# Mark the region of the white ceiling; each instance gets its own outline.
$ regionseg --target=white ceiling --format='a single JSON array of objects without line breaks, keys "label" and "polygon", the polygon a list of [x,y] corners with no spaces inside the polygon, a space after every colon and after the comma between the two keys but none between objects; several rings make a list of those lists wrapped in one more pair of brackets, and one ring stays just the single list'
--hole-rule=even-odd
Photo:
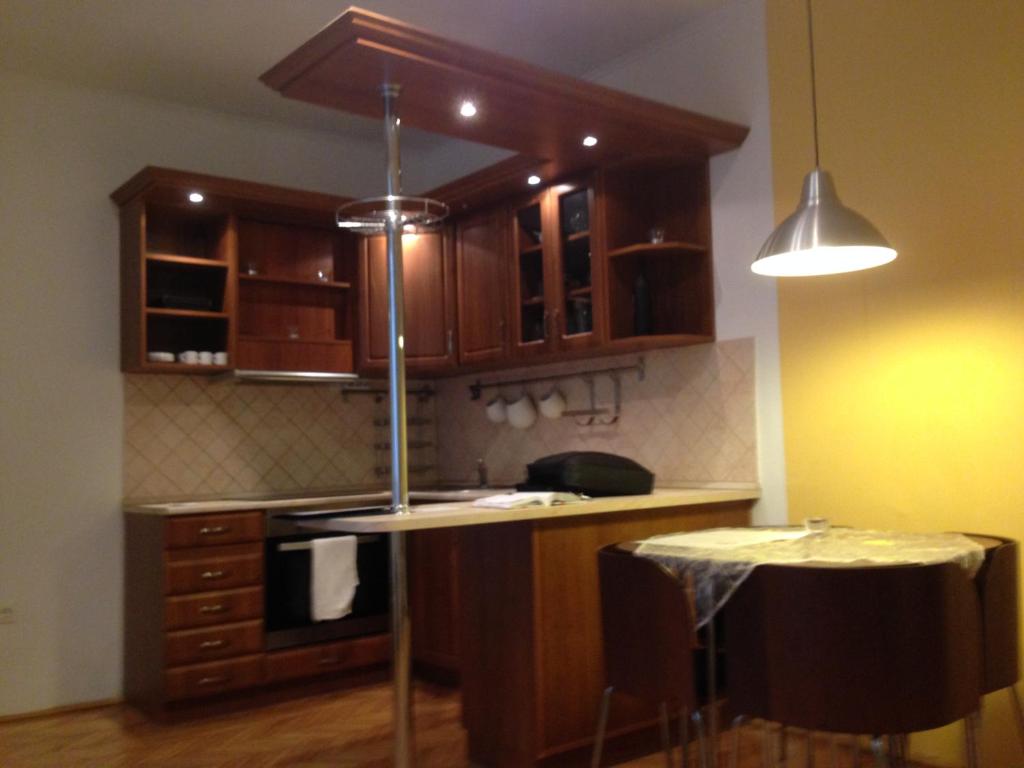
[{"label": "white ceiling", "polygon": [[[381,130],[376,122],[281,98],[259,82],[257,77],[328,23],[348,5],[336,0],[0,0],[0,68],[12,71],[254,117],[376,140]],[[361,0],[360,6],[424,28],[436,34],[577,76],[582,75],[683,25],[696,10],[717,0]],[[407,146],[430,148],[438,138],[406,131],[402,137]]]}]

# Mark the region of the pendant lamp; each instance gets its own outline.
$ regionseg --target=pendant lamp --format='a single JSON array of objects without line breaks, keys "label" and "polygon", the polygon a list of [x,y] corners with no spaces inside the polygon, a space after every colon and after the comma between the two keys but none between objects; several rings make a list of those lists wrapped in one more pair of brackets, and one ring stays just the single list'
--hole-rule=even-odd
[{"label": "pendant lamp", "polygon": [[883,265],[895,259],[897,254],[877,228],[861,215],[843,205],[838,198],[831,175],[820,168],[813,31],[811,0],[807,0],[807,7],[814,137],[815,167],[804,179],[800,203],[796,211],[782,222],[768,237],[751,266],[753,273],[770,276],[807,276],[833,274],[855,271]]}]

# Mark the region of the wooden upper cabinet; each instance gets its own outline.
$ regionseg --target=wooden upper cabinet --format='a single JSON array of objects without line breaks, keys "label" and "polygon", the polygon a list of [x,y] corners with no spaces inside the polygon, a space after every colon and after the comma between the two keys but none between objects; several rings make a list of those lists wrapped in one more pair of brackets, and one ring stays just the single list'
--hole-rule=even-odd
[{"label": "wooden upper cabinet", "polygon": [[[451,248],[446,231],[402,235],[405,308],[405,350],[407,366],[411,373],[437,372],[455,365],[454,299]],[[382,235],[366,237],[362,240],[359,264],[359,282],[361,299],[359,369],[361,373],[378,374],[387,371],[388,355],[387,261],[386,238]]]},{"label": "wooden upper cabinet", "polygon": [[508,355],[507,288],[509,269],[509,238],[506,209],[500,208],[463,218],[456,225],[456,255],[459,363],[466,364],[501,361]]},{"label": "wooden upper cabinet", "polygon": [[595,218],[596,210],[593,186],[587,182],[555,184],[512,208],[513,265],[511,270],[513,325],[513,346],[515,357],[522,359],[564,351],[585,349],[597,346],[604,338],[603,311],[604,305],[602,260],[594,255],[599,242]]}]

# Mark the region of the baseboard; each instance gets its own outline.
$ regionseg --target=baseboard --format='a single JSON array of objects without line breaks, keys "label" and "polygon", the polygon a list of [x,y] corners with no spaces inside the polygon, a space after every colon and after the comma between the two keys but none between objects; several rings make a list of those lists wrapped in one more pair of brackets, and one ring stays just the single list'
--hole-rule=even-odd
[{"label": "baseboard", "polygon": [[27,712],[7,715],[0,715],[0,723],[5,723],[49,717],[105,708],[122,704],[124,699],[117,697],[49,708],[41,710],[35,710]]}]

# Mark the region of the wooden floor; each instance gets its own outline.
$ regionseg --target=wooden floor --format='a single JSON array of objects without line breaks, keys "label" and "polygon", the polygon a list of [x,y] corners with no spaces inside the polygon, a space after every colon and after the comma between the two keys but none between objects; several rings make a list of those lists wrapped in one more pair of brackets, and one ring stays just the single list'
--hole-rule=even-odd
[{"label": "wooden floor", "polygon": [[[0,723],[0,765],[4,768],[155,768],[263,768],[280,766],[349,768],[354,766],[384,768],[391,765],[390,688],[385,684],[374,684],[341,692],[318,695],[234,713],[173,724],[158,724],[120,706]],[[464,734],[459,721],[458,691],[417,685],[415,696],[417,768],[468,768]],[[741,768],[756,768],[761,765],[758,741],[753,730],[742,741]],[[657,754],[624,764],[630,768],[658,768],[665,765],[663,755]],[[828,765],[826,751],[820,751],[818,765]],[[844,768],[851,764],[848,756],[838,763]],[[863,765],[871,765],[865,754]]]}]

